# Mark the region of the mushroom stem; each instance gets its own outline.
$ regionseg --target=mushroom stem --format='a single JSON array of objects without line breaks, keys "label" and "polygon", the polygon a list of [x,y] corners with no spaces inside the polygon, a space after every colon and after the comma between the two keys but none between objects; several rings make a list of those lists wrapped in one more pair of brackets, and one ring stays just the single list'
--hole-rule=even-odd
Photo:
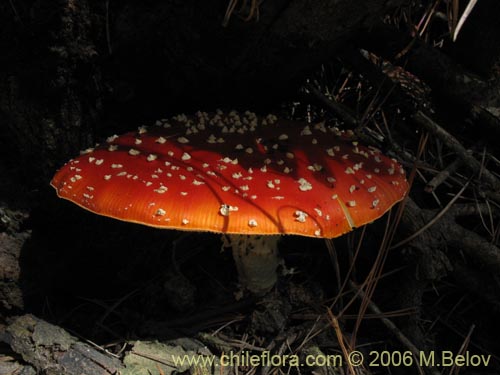
[{"label": "mushroom stem", "polygon": [[233,234],[227,236],[230,242],[239,277],[239,282],[243,288],[249,291],[256,296],[261,296],[268,292],[275,284],[277,280],[277,268],[281,261],[278,252],[277,243],[280,236],[272,235],[237,235]]}]

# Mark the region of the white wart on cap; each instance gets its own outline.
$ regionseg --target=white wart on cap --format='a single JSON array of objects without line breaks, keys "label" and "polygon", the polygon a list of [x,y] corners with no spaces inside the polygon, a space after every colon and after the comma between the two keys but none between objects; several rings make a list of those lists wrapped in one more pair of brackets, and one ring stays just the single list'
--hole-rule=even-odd
[{"label": "white wart on cap", "polygon": [[140,127],[138,131],[108,138],[106,142],[70,161],[57,172],[51,183],[59,196],[97,214],[155,227],[236,234],[292,234],[315,237],[333,238],[377,219],[405,196],[409,186],[400,163],[381,154],[379,150],[358,144],[349,133],[321,123],[315,125],[278,119],[274,116],[258,117],[252,113],[239,114],[235,112],[225,113],[219,111],[214,114],[199,113],[191,117],[180,115],[169,120],[158,121],[156,126]]}]

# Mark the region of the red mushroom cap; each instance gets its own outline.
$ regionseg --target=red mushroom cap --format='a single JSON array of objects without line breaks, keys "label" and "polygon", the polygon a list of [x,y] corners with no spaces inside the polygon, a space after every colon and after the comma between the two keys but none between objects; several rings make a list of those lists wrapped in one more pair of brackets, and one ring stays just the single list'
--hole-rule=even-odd
[{"label": "red mushroom cap", "polygon": [[327,126],[323,123],[311,124],[277,119],[273,114],[261,119],[248,112],[241,116],[235,112],[227,114],[218,111],[214,116],[198,112],[195,117],[177,116],[169,121],[163,120],[151,127],[141,127],[138,131],[108,138],[107,143],[87,151],[70,161],[57,172],[51,183],[59,197],[67,199],[92,212],[122,220],[155,227],[240,234],[294,234],[306,236],[333,238],[377,219],[405,196],[408,186],[403,169],[395,160],[385,157],[376,149],[358,144],[349,133]]}]

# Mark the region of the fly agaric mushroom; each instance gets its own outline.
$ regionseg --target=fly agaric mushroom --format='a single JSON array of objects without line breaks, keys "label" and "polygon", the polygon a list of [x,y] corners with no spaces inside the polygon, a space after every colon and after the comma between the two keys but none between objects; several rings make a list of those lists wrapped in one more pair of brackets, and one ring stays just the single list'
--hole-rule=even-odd
[{"label": "fly agaric mushroom", "polygon": [[278,119],[271,114],[261,119],[251,112],[226,114],[218,110],[215,114],[199,113],[192,117],[178,115],[169,120],[157,121],[156,126],[142,126],[135,132],[109,137],[106,143],[85,151],[60,169],[51,182],[59,197],[69,200],[92,212],[117,219],[162,228],[223,233],[229,239],[242,286],[257,295],[262,295],[276,283],[278,263],[277,244],[279,236],[285,234],[329,238],[336,237],[377,219],[405,196],[408,186],[402,167],[394,160],[382,155],[378,149],[359,145],[350,132],[327,126],[323,123],[311,124]]}]

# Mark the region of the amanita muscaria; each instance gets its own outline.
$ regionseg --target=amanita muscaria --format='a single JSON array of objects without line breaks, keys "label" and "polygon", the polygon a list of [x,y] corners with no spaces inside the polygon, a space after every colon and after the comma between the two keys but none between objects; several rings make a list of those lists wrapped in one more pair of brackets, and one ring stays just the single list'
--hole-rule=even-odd
[{"label": "amanita muscaria", "polygon": [[57,172],[51,183],[59,196],[95,213],[121,220],[155,227],[194,231],[207,231],[225,234],[230,240],[241,284],[255,294],[263,294],[275,284],[278,264],[277,243],[279,236],[285,234],[329,238],[336,237],[377,219],[405,196],[408,186],[402,167],[394,160],[382,155],[377,149],[360,145],[349,133],[321,123],[311,124],[279,119],[272,115],[261,118],[248,111],[243,114],[217,112],[213,114],[199,113],[191,117],[180,115],[168,120],[157,121],[156,126],[142,126],[135,132],[109,137],[106,142],[70,161]]}]

